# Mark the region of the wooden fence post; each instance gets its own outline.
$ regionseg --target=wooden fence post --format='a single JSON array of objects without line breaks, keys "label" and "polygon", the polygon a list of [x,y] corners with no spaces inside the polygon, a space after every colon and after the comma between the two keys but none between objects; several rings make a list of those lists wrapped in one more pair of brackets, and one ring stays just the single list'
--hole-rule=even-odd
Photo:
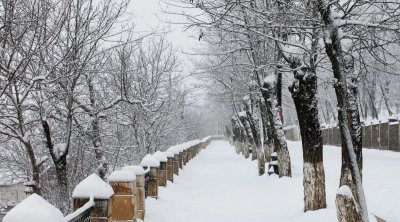
[{"label": "wooden fence post", "polygon": [[141,165],[144,169],[148,171],[149,177],[148,181],[147,182],[147,186],[145,185],[147,196],[158,199],[158,184],[159,170],[160,162],[153,156],[149,154],[148,154],[141,160]]},{"label": "wooden fence post", "polygon": [[144,189],[145,183],[145,172],[142,166],[126,166],[122,168],[122,170],[126,170],[134,172],[136,176],[136,214],[136,218],[140,218],[138,219],[144,220],[145,214],[145,187]]},{"label": "wooden fence post", "polygon": [[113,171],[109,177],[108,180],[114,191],[114,194],[111,199],[109,209],[110,218],[111,222],[116,221],[124,221],[135,222],[137,217],[136,188],[136,176],[133,171],[123,170]]},{"label": "wooden fence post", "polygon": [[158,180],[158,185],[161,186],[166,187],[167,183],[167,163],[168,159],[166,155],[162,152],[160,151],[158,151],[154,153],[153,156],[158,159],[159,163],[160,162]]},{"label": "wooden fence post", "polygon": [[75,188],[72,195],[73,201],[74,210],[78,209],[88,202],[92,195],[94,199],[94,206],[90,216],[90,221],[103,222],[108,222],[110,216],[109,207],[111,198],[114,194],[112,187],[107,183],[102,180],[98,175],[92,174],[78,184]]},{"label": "wooden fence post", "polygon": [[173,168],[174,155],[173,153],[169,151],[166,151],[164,152],[167,157],[167,163],[166,167],[167,179],[168,180],[172,182],[173,182],[174,176],[174,166]]},{"label": "wooden fence post", "polygon": [[179,150],[177,148],[173,147],[172,147],[167,150],[168,151],[174,154],[173,161],[173,171],[175,175],[179,175]]}]

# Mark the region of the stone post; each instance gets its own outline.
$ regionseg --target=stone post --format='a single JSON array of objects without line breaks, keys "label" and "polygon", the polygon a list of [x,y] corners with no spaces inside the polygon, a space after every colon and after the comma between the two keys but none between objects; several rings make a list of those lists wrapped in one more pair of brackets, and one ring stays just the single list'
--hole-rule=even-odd
[{"label": "stone post", "polygon": [[120,171],[115,171],[109,176],[108,180],[114,191],[114,194],[111,199],[109,208],[110,220],[111,222],[115,221],[122,222],[136,222],[137,215],[136,182],[136,176],[133,171],[123,170],[118,170]]},{"label": "stone post", "polygon": [[161,186],[166,187],[167,183],[167,163],[168,159],[166,155],[162,152],[160,151],[158,151],[152,155],[156,158],[157,158],[160,163],[159,170],[158,181],[158,185]]},{"label": "stone post", "polygon": [[186,149],[182,149],[181,153],[182,151],[182,164],[183,166],[187,164],[188,160],[187,159],[187,150]]},{"label": "stone post", "polygon": [[145,172],[142,166],[127,166],[122,168],[122,170],[129,170],[135,173],[136,177],[136,204],[136,218],[143,220],[144,220],[145,214]]},{"label": "stone post", "polygon": [[114,193],[113,189],[109,184],[105,182],[96,174],[93,174],[88,177],[79,183],[75,188],[72,195],[73,201],[73,205],[74,211],[78,209],[88,202],[92,196],[94,200],[94,206],[90,216],[90,221],[95,222],[108,222],[110,217],[109,210],[110,200]]},{"label": "stone post", "polygon": [[172,147],[167,150],[168,151],[174,154],[173,161],[173,171],[175,175],[179,175],[179,150],[177,148],[173,147]]},{"label": "stone post", "polygon": [[148,170],[149,178],[145,187],[147,194],[148,197],[156,198],[157,200],[158,196],[158,182],[159,172],[160,162],[153,156],[149,154],[148,154],[142,159],[141,164],[141,165],[147,172]]},{"label": "stone post", "polygon": [[178,156],[178,160],[179,168],[182,169],[183,167],[183,152],[184,151],[180,150]]},{"label": "stone post", "polygon": [[173,182],[174,173],[174,169],[173,165],[174,163],[174,154],[172,152],[168,151],[167,151],[165,152],[164,152],[167,157],[166,171],[167,179],[168,180],[172,182]]}]

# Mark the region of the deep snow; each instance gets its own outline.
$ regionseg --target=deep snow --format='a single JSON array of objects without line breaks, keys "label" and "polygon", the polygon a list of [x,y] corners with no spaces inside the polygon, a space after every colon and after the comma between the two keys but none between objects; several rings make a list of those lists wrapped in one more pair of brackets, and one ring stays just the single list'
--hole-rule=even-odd
[{"label": "deep snow", "polygon": [[[235,153],[234,148],[225,141],[214,141],[185,167],[179,176],[175,176],[173,184],[169,182],[166,188],[160,187],[158,200],[146,198],[146,222],[220,222],[224,221],[237,222],[266,222],[305,221],[309,222],[336,221],[335,194],[338,189],[341,159],[340,148],[331,146],[324,146],[324,162],[326,177],[327,203],[328,208],[318,211],[303,213],[302,159],[301,142],[288,142],[292,163],[293,178],[279,178],[275,175],[258,177],[257,163]],[[400,222],[400,162],[400,154],[388,151],[368,150],[364,149],[364,184],[369,212],[377,215],[391,222]]]}]

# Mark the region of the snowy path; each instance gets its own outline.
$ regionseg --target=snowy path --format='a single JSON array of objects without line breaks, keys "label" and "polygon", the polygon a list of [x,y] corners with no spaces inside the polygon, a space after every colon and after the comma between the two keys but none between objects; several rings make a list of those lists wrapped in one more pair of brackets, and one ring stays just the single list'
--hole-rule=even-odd
[{"label": "snowy path", "polygon": [[[336,221],[336,214],[334,202],[334,197],[337,187],[340,170],[340,149],[331,147],[325,148],[324,153],[326,176],[328,209],[303,214],[302,161],[301,142],[289,142],[290,151],[292,162],[293,178],[279,178],[275,176],[258,176],[256,168],[256,162],[236,154],[233,148],[225,141],[214,141],[185,167],[175,179],[174,183],[168,183],[167,188],[160,188],[158,200],[150,198],[146,199],[146,222],[247,222],[324,221]],[[370,164],[365,168],[365,186],[369,207],[372,212],[385,218],[389,221],[400,221],[400,214],[397,209],[400,204],[400,154],[396,153],[371,150],[364,151],[366,165]],[[393,169],[387,173],[388,168]],[[389,173],[393,176],[388,178]]]}]

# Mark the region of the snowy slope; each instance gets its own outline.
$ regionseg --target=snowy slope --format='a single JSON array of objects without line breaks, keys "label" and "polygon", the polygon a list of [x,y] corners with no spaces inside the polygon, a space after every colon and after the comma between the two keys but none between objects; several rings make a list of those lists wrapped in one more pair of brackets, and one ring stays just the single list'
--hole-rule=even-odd
[{"label": "snowy slope", "polygon": [[[301,142],[289,142],[289,146],[292,160],[293,178],[279,178],[275,176],[266,176],[259,177],[256,169],[257,165],[249,159],[245,159],[235,153],[233,148],[226,141],[213,141],[210,146],[188,164],[173,183],[169,182],[167,188],[160,188],[158,201],[149,197],[146,201],[146,222],[220,222],[224,221],[237,222],[280,222],[305,221],[309,222],[330,221],[336,221],[336,213],[334,199],[338,186],[340,170],[340,148],[326,146],[324,154],[327,188],[327,197],[328,209],[321,210],[314,212],[303,213],[302,161]],[[400,153],[370,150],[364,150],[365,160],[364,183],[369,208],[371,212],[380,216],[389,221],[400,221],[400,213],[397,209],[400,203]]]}]

